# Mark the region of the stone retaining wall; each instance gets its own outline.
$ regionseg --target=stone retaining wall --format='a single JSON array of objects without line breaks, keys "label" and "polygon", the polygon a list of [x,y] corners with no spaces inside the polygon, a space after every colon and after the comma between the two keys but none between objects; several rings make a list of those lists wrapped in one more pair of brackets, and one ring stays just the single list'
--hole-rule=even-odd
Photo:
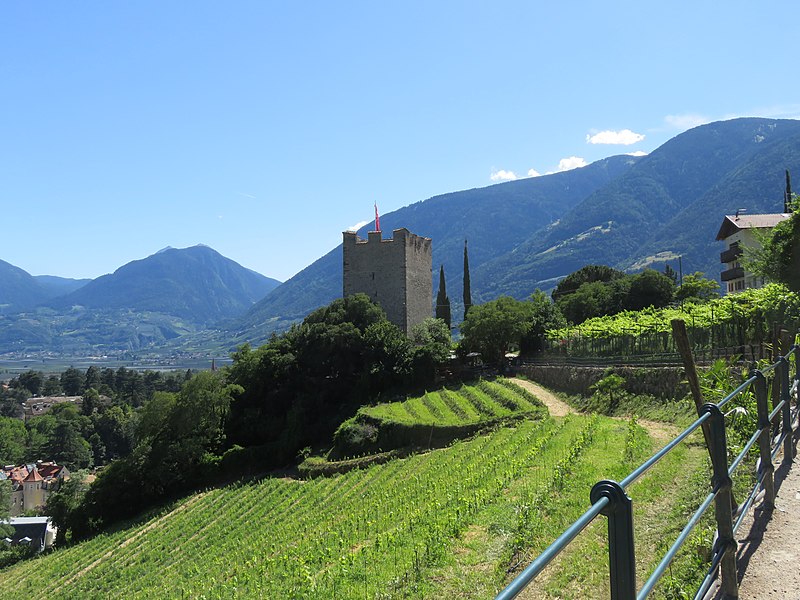
[{"label": "stone retaining wall", "polygon": [[565,365],[527,365],[519,368],[519,373],[549,388],[569,394],[592,395],[590,387],[609,373],[615,373],[625,379],[624,389],[631,394],[648,394],[664,400],[680,399],[689,392],[682,367],[588,367]]}]

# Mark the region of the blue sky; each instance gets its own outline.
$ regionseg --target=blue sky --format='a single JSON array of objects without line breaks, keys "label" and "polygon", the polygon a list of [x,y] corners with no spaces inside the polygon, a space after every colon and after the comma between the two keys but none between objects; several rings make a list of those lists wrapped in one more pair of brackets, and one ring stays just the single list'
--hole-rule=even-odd
[{"label": "blue sky", "polygon": [[382,214],[438,194],[573,167],[615,154],[650,151],[686,129],[705,122],[740,116],[800,118],[797,27],[800,5],[791,2],[549,3],[519,2],[142,2],[7,2],[0,4],[0,258],[32,273],[94,278],[164,248],[206,244],[247,267],[284,281],[340,242],[342,230],[373,218],[374,201]]}]

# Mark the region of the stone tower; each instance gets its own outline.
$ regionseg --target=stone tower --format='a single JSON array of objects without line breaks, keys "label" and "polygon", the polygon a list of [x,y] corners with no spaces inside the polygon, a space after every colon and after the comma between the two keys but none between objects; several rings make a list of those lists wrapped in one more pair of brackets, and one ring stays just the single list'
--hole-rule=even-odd
[{"label": "stone tower", "polygon": [[357,293],[365,293],[383,308],[391,322],[408,334],[413,326],[432,316],[432,248],[431,239],[412,234],[405,228],[393,230],[393,238],[384,240],[380,231],[368,232],[368,240],[359,239],[355,232],[343,232],[343,293],[344,297]]}]

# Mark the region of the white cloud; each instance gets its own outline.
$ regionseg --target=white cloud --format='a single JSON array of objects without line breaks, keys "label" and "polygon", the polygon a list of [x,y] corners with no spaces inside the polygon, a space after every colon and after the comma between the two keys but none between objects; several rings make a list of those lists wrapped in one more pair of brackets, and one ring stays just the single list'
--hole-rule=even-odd
[{"label": "white cloud", "polygon": [[629,145],[631,145],[646,139],[643,134],[636,133],[627,128],[619,131],[605,130],[592,135],[587,134],[586,139],[587,143],[594,144]]},{"label": "white cloud", "polygon": [[346,228],[346,231],[357,231],[362,227],[368,224],[371,221],[363,221],[355,224]]},{"label": "white cloud", "polygon": [[512,171],[507,171],[502,169],[493,171],[490,177],[492,181],[498,182],[499,181],[512,181],[517,179],[516,174]]},{"label": "white cloud", "polygon": [[627,154],[631,156],[637,157],[646,156],[648,153],[644,151],[638,150],[640,151],[636,151],[628,153]]},{"label": "white cloud", "polygon": [[775,105],[766,107],[762,107],[753,111],[752,115],[740,115],[743,116],[759,116],[767,118],[773,118],[800,119],[800,105],[794,104],[789,104],[787,105]]},{"label": "white cloud", "polygon": [[529,169],[527,173],[528,177],[537,177],[541,176],[541,173],[532,168],[530,169]]},{"label": "white cloud", "polygon": [[587,162],[581,157],[572,156],[570,157],[561,159],[558,164],[556,172],[562,172],[586,166]]},{"label": "white cloud", "polygon": [[667,115],[664,119],[667,125],[671,128],[683,131],[689,129],[711,122],[713,119],[697,114],[686,114],[682,115]]}]

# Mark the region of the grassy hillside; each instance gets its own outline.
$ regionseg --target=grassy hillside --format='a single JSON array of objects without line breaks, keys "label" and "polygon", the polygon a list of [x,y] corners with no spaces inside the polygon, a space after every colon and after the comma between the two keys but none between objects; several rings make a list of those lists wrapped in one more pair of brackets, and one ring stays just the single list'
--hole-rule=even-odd
[{"label": "grassy hillside", "polygon": [[475,385],[463,384],[453,389],[444,389],[432,392],[400,402],[388,403],[362,409],[360,413],[377,420],[408,425],[429,425],[446,426],[488,422],[500,417],[504,417],[523,413],[534,414],[541,411],[541,403],[526,391],[507,379],[498,379],[494,381],[482,381]]},{"label": "grassy hillside", "polygon": [[387,451],[399,450],[402,455],[411,451],[441,447],[457,439],[462,439],[487,428],[523,418],[540,420],[547,414],[538,398],[505,377],[428,392],[406,400],[361,407],[355,416],[342,423],[334,435],[334,445],[326,458],[312,456],[301,465],[301,472],[310,476],[346,471],[371,460],[351,462],[345,459],[374,455],[376,460],[385,461]]},{"label": "grassy hillside", "polygon": [[[68,598],[483,598],[492,596],[511,578],[509,574],[542,549],[587,508],[590,485],[603,478],[619,479],[649,454],[654,444],[637,424],[598,416],[572,415],[562,419],[524,420],[444,448],[337,476],[307,481],[273,478],[211,490],[187,498],[148,520],[142,520],[82,543],[0,572],[0,598],[30,593]],[[688,498],[664,491],[702,467],[701,452],[691,446],[674,453],[629,491],[637,508],[637,555],[642,573],[652,567],[654,551],[681,528],[677,517]],[[602,520],[595,524],[538,584],[536,597],[602,597],[607,585]],[[692,561],[698,550],[692,547],[686,560]]]}]

